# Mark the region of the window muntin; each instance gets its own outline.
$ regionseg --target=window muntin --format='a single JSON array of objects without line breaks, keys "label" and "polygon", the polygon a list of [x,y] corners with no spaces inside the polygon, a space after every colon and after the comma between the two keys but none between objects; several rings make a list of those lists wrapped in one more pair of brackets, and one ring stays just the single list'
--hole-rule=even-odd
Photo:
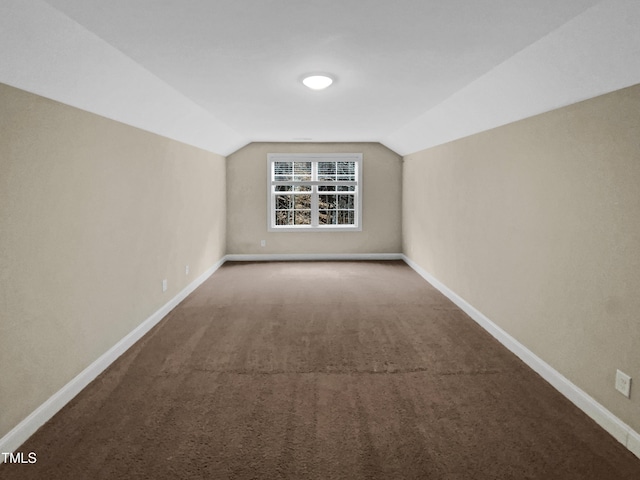
[{"label": "window muntin", "polygon": [[269,174],[269,231],[293,231],[314,229],[321,230],[361,230],[361,188],[362,154],[268,154]]}]

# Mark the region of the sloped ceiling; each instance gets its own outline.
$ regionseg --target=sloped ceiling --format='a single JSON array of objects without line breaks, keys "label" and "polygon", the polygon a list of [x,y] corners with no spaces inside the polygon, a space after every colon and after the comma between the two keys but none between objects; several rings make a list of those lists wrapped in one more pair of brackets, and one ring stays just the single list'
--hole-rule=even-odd
[{"label": "sloped ceiling", "polygon": [[[0,11],[0,81],[49,98],[224,155],[252,141],[379,141],[403,155],[640,82],[640,2],[636,0],[331,0],[51,0],[1,0]],[[300,83],[302,74],[323,71],[335,77],[336,83],[323,92],[310,91]]]}]

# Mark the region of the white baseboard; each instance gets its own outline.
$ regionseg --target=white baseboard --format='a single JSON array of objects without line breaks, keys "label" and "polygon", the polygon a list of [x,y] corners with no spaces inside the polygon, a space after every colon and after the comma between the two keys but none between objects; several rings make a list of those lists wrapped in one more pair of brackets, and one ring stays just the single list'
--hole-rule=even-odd
[{"label": "white baseboard", "polygon": [[630,429],[626,445],[629,450],[640,459],[640,434],[634,430]]},{"label": "white baseboard", "polygon": [[640,435],[585,392],[532,352],[470,304],[409,258],[402,254],[404,261],[417,273],[442,293],[508,349],[517,356],[555,388],[640,459]]},{"label": "white baseboard", "polygon": [[225,261],[318,261],[332,261],[336,260],[347,261],[372,260],[376,261],[389,260],[403,260],[403,255],[399,253],[374,253],[370,254],[229,254],[225,256]]},{"label": "white baseboard", "polygon": [[[13,452],[17,449],[39,428],[50,419],[92,381],[128,349],[142,337],[183,300],[215,272],[225,261],[224,257],[193,281],[179,293],[101,356],[47,400],[9,432],[0,439],[0,452]],[[4,456],[0,456],[0,463],[4,462]]]}]

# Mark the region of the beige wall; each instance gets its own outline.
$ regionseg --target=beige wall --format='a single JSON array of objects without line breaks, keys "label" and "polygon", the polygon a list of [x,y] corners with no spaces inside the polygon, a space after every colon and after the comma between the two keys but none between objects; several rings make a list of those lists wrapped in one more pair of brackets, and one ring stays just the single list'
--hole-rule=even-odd
[{"label": "beige wall", "polygon": [[407,156],[404,160],[403,183],[403,246],[405,254],[636,430],[640,432],[640,390],[635,389],[630,400],[613,390],[616,367],[640,381],[640,86],[636,86]]},{"label": "beige wall", "polygon": [[[42,403],[222,257],[225,251],[225,158],[0,84],[0,366],[0,438]],[[161,280],[168,279],[168,292],[162,293]],[[190,275],[185,275],[185,264],[190,264]]]},{"label": "beige wall", "polygon": [[[227,252],[231,254],[342,253],[399,253],[401,249],[401,157],[378,143],[252,143],[227,157]],[[267,153],[363,153],[363,178],[362,182],[363,220],[361,232],[267,232]],[[260,240],[266,240],[266,247],[260,247]]]}]

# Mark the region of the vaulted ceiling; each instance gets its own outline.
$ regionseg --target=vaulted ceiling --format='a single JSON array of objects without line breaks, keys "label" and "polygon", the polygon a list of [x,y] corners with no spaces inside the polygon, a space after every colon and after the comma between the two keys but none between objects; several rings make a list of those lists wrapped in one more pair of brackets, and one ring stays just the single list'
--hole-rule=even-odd
[{"label": "vaulted ceiling", "polygon": [[[379,141],[403,155],[640,82],[640,0],[135,0],[1,0],[0,11],[0,82],[224,155],[252,141]],[[322,92],[312,91],[300,84],[302,74],[323,71],[335,77],[335,84]]]}]

